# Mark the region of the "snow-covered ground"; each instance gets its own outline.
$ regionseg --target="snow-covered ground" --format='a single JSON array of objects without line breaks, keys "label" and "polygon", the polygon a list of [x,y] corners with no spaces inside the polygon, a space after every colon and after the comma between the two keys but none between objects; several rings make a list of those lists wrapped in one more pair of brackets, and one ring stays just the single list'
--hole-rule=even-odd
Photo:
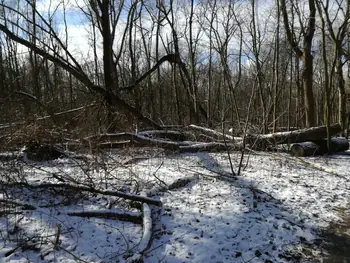
[{"label": "snow-covered ground", "polygon": [[[138,193],[156,186],[168,185],[180,178],[199,176],[184,187],[172,189],[153,197],[163,202],[161,210],[153,206],[154,220],[152,243],[144,256],[145,263],[164,262],[172,263],[189,262],[322,262],[321,244],[322,240],[320,233],[333,223],[340,222],[349,210],[350,200],[350,153],[324,157],[296,158],[277,153],[258,153],[247,155],[243,163],[241,176],[232,177],[229,159],[226,153],[171,154],[166,155],[151,150],[137,153],[113,152],[96,161],[75,161],[64,159],[41,163],[11,161],[2,163],[0,167],[0,181],[16,183],[10,180],[22,180],[31,184],[58,183],[57,178],[71,179],[84,184],[93,184],[96,188]],[[0,202],[0,262],[123,262],[135,252],[142,236],[142,225],[124,221],[91,217],[68,216],[69,212],[94,211],[108,212],[127,210],[136,216],[140,213],[132,204],[120,198],[82,192],[34,188],[30,190],[18,187],[5,187],[0,185],[0,200],[10,200],[36,206],[34,211]],[[231,158],[235,173],[239,160],[239,153],[232,153]]]}]

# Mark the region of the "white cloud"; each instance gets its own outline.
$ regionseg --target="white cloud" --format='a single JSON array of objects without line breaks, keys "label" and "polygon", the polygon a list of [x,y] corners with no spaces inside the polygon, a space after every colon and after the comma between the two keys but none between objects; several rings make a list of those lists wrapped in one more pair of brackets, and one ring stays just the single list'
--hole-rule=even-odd
[{"label": "white cloud", "polygon": [[68,9],[79,9],[77,8],[86,6],[85,0],[39,0],[36,7],[39,13],[50,13],[52,14],[55,10],[59,12],[63,11],[64,8]]}]

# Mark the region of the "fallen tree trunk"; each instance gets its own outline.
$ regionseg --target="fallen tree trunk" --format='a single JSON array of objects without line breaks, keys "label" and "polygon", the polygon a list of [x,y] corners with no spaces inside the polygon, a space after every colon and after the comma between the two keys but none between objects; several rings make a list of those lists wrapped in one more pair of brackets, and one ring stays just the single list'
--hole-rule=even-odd
[{"label": "fallen tree trunk", "polygon": [[220,140],[224,140],[222,139],[233,141],[234,139],[234,137],[230,135],[226,134],[224,134],[220,132],[207,128],[191,124],[192,125],[187,126],[187,129],[195,130],[200,131],[207,135],[214,137],[214,138]]},{"label": "fallen tree trunk", "polygon": [[69,216],[84,217],[94,217],[110,219],[114,219],[122,221],[126,221],[131,222],[137,224],[141,224],[142,222],[142,218],[140,213],[130,212],[109,211],[80,211],[76,212],[72,212],[68,213]]},{"label": "fallen tree trunk", "polygon": [[98,189],[82,185],[78,185],[65,183],[60,184],[48,183],[33,185],[22,182],[14,183],[6,183],[0,180],[0,184],[4,186],[11,187],[26,187],[30,189],[37,189],[41,188],[45,189],[50,188],[58,188],[69,189],[74,190],[78,192],[85,191],[98,194],[111,196],[115,196],[130,200],[139,202],[144,203],[146,203],[157,206],[162,206],[162,202],[151,198],[138,195],[134,194],[127,193],[119,191],[108,190]]},{"label": "fallen tree trunk", "polygon": [[[143,220],[142,218],[143,232],[142,237],[133,255],[124,262],[128,263],[132,263],[143,262],[142,258],[146,250],[150,247],[152,240],[152,213],[151,208],[148,204],[144,203],[143,202],[142,208]],[[141,192],[141,196],[147,198],[148,194],[145,192]]]},{"label": "fallen tree trunk", "polygon": [[334,153],[341,152],[345,151],[349,149],[349,142],[346,138],[342,137],[339,137],[335,138],[331,138],[330,147],[330,151],[328,151],[327,140],[328,139],[306,142],[298,143],[294,144],[291,148],[291,154],[294,156],[300,157],[309,156],[320,155],[330,153]]},{"label": "fallen tree trunk", "polygon": [[[192,152],[207,151],[216,152],[228,150],[242,150],[242,143],[230,143],[216,142],[200,143],[192,141],[169,141],[157,139],[150,138],[142,135],[146,133],[138,134],[123,132],[125,133],[107,134],[103,134],[98,136],[90,137],[83,139],[88,143],[93,145],[95,141],[99,141],[95,145],[101,148],[118,148],[125,147],[129,145],[139,146],[137,147],[149,146],[158,147],[170,150],[177,151],[181,153],[188,152]],[[176,131],[172,131],[173,135],[175,136],[179,135]],[[232,136],[227,135],[232,139]],[[108,141],[103,143],[102,141]],[[211,130],[213,132],[217,131]]]},{"label": "fallen tree trunk", "polygon": [[104,141],[108,141],[107,145],[111,145],[111,143],[119,141],[130,141],[131,144],[134,144],[140,146],[150,146],[159,147],[170,150],[178,150],[180,146],[190,145],[192,143],[190,142],[185,142],[187,141],[179,142],[169,141],[149,138],[145,136],[137,134],[126,132],[122,133],[110,134],[104,134],[97,136],[87,138],[84,140],[90,144],[97,140],[98,141],[100,142]]},{"label": "fallen tree trunk", "polygon": [[8,206],[22,207],[23,210],[36,210],[36,207],[29,204],[24,203],[16,201],[4,199],[0,199],[0,203],[2,203],[2,207],[5,208]]},{"label": "fallen tree trunk", "polygon": [[130,140],[126,141],[114,142],[107,142],[99,143],[98,146],[99,149],[113,149],[118,148],[116,149],[125,148],[131,146],[131,144],[132,144]]},{"label": "fallen tree trunk", "polygon": [[217,152],[229,150],[231,151],[234,150],[239,150],[243,149],[241,144],[237,144],[227,143],[228,144],[222,143],[210,142],[208,143],[196,143],[196,144],[180,146],[179,148],[179,152],[182,153],[186,153],[205,152]]},{"label": "fallen tree trunk", "polygon": [[[144,203],[142,207],[143,221],[143,234],[142,238],[133,255],[126,260],[125,263],[130,263],[143,262],[142,258],[149,247],[151,246],[153,229],[152,228],[152,213],[151,208],[148,204]],[[164,192],[168,190],[173,190],[184,186],[199,178],[198,174],[191,177],[183,178],[176,180],[168,186],[157,186],[145,192],[140,192],[141,196],[152,196],[159,195],[160,192]]]},{"label": "fallen tree trunk", "polygon": [[[299,130],[299,128],[295,127],[291,127],[287,128],[289,127],[285,127],[281,126],[283,127],[276,127],[275,133],[276,132],[285,132]],[[273,129],[271,128],[269,128],[269,130],[271,133]]]},{"label": "fallen tree trunk", "polygon": [[189,133],[190,132],[185,132],[170,130],[145,130],[147,131],[138,132],[137,135],[141,135],[145,137],[148,137],[153,139],[158,138],[163,138],[168,139],[174,141],[180,141],[193,140],[193,134]]},{"label": "fallen tree trunk", "polygon": [[[321,140],[327,137],[327,133],[326,126],[319,126],[321,127],[316,127],[298,130],[287,132],[280,132],[271,134],[261,135],[247,135],[245,139],[246,144],[250,145],[250,148],[261,150],[265,150],[274,145],[279,144],[289,144],[312,141]],[[337,135],[341,132],[341,128],[340,124],[331,124],[329,131],[331,136]]]}]

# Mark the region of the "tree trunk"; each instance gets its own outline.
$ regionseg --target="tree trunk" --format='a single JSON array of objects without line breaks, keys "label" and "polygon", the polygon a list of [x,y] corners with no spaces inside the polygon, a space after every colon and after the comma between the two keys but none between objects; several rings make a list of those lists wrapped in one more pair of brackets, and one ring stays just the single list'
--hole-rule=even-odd
[{"label": "tree trunk", "polygon": [[306,127],[313,127],[315,124],[315,108],[314,104],[313,85],[313,57],[311,53],[305,53],[304,56],[302,75],[303,83],[304,100],[306,119]]},{"label": "tree trunk", "polygon": [[[250,147],[255,149],[264,150],[271,146],[278,144],[287,144],[303,142],[309,141],[322,140],[327,137],[327,130],[326,126],[317,127],[302,129],[289,132],[282,132],[270,134],[262,135],[247,135],[245,143],[250,145]],[[329,128],[329,133],[331,137],[341,132],[341,126],[338,124],[332,124]]]},{"label": "tree trunk", "polygon": [[312,45],[315,29],[316,17],[315,19],[316,11],[316,7],[315,0],[308,0],[308,9],[309,13],[308,22],[306,27],[302,26],[303,47],[301,49],[297,40],[291,30],[290,25],[289,17],[287,9],[285,0],[279,0],[285,29],[288,42],[296,55],[299,58],[303,61],[302,75],[303,85],[304,102],[306,117],[306,123],[305,123],[307,127],[313,127],[315,124],[315,111],[313,89],[313,66]]},{"label": "tree trunk", "polygon": [[314,141],[298,143],[294,144],[291,149],[291,154],[298,157],[309,156],[319,155],[329,153],[333,153],[347,151],[349,148],[349,142],[346,138],[342,137],[337,137],[339,138],[332,138],[330,142],[330,146],[328,150],[327,143],[327,139]]},{"label": "tree trunk", "polygon": [[345,83],[343,75],[343,67],[340,55],[337,59],[336,66],[337,70],[336,71],[337,77],[336,75],[337,80],[336,83],[338,88],[339,98],[339,117],[338,121],[340,124],[342,128],[342,136],[345,136],[346,124],[346,98]]}]

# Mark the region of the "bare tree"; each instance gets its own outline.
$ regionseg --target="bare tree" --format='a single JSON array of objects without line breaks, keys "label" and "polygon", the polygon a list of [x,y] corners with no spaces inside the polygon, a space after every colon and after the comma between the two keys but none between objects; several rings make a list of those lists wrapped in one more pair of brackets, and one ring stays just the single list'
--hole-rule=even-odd
[{"label": "bare tree", "polygon": [[[327,34],[327,38],[330,37],[333,43],[333,49],[334,65],[331,71],[331,78],[336,77],[336,85],[338,88],[338,96],[339,100],[338,105],[338,121],[342,127],[342,132],[345,136],[346,124],[346,97],[345,86],[344,73],[343,66],[347,60],[344,60],[344,45],[346,44],[345,39],[347,33],[349,29],[350,11],[350,7],[349,0],[339,2],[336,1],[338,5],[335,19],[331,19],[330,14],[330,0],[322,1],[316,1],[321,18],[322,26],[327,27],[328,31],[328,35],[326,32],[322,32],[322,34]],[[339,21],[337,17],[341,12],[341,19],[342,23],[338,25],[334,25]],[[336,31],[335,26],[339,28]],[[342,4],[345,5],[343,8]]]},{"label": "bare tree", "polygon": [[[105,83],[104,87],[95,85],[84,71],[82,67],[69,51],[67,46],[61,41],[51,24],[34,8],[33,9],[46,28],[42,27],[37,22],[36,26],[44,31],[49,35],[50,39],[55,39],[62,50],[68,56],[63,56],[59,54],[50,46],[42,42],[46,48],[45,49],[38,45],[33,44],[33,42],[24,38],[22,34],[14,32],[5,24],[9,22],[16,25],[14,21],[9,21],[5,18],[5,23],[0,23],[0,30],[10,39],[34,51],[39,55],[52,62],[58,65],[73,75],[77,79],[91,90],[103,96],[107,104],[114,108],[118,106],[132,114],[140,120],[147,123],[152,126],[161,129],[161,127],[124,100],[114,91],[117,87],[115,80],[116,73],[115,66],[113,59],[113,45],[116,27],[115,24],[118,20],[120,13],[116,12],[113,5],[114,1],[102,0],[104,1],[91,1],[88,1],[98,18],[99,28],[103,37],[103,59],[104,77]],[[17,24],[16,28],[27,34],[32,35],[32,34]],[[110,13],[115,14],[112,16],[114,24],[110,22]],[[11,9],[17,14],[21,15],[20,10]],[[0,7],[8,9],[9,7],[2,3]],[[33,6],[29,0],[25,0],[29,5]]]},{"label": "bare tree", "polygon": [[[325,20],[323,16],[323,12],[321,8],[321,6],[319,2],[317,2],[317,8],[320,15],[321,21],[322,43],[322,56],[324,64],[324,70],[325,88],[326,108],[325,115],[325,119],[327,131],[327,139],[328,153],[330,153],[330,143],[331,141],[330,130],[331,115],[330,110],[331,112],[330,94],[332,83],[332,81],[330,77],[328,66],[328,60],[326,36],[326,29]],[[332,72],[334,67],[333,65],[332,70]]]},{"label": "bare tree", "polygon": [[[308,0],[308,19],[306,27],[302,22],[301,12],[297,12],[299,17],[302,36],[303,38],[303,45],[300,49],[298,41],[291,29],[287,7],[286,0],[280,0],[279,2],[284,24],[285,29],[288,41],[297,57],[303,61],[302,75],[303,85],[304,98],[305,102],[304,102],[306,114],[306,126],[311,127],[315,125],[315,108],[314,104],[313,83],[313,62],[312,45],[312,41],[314,36],[316,20],[315,16],[316,14],[316,9],[315,0]],[[297,4],[292,0],[292,8],[298,8]]]}]

